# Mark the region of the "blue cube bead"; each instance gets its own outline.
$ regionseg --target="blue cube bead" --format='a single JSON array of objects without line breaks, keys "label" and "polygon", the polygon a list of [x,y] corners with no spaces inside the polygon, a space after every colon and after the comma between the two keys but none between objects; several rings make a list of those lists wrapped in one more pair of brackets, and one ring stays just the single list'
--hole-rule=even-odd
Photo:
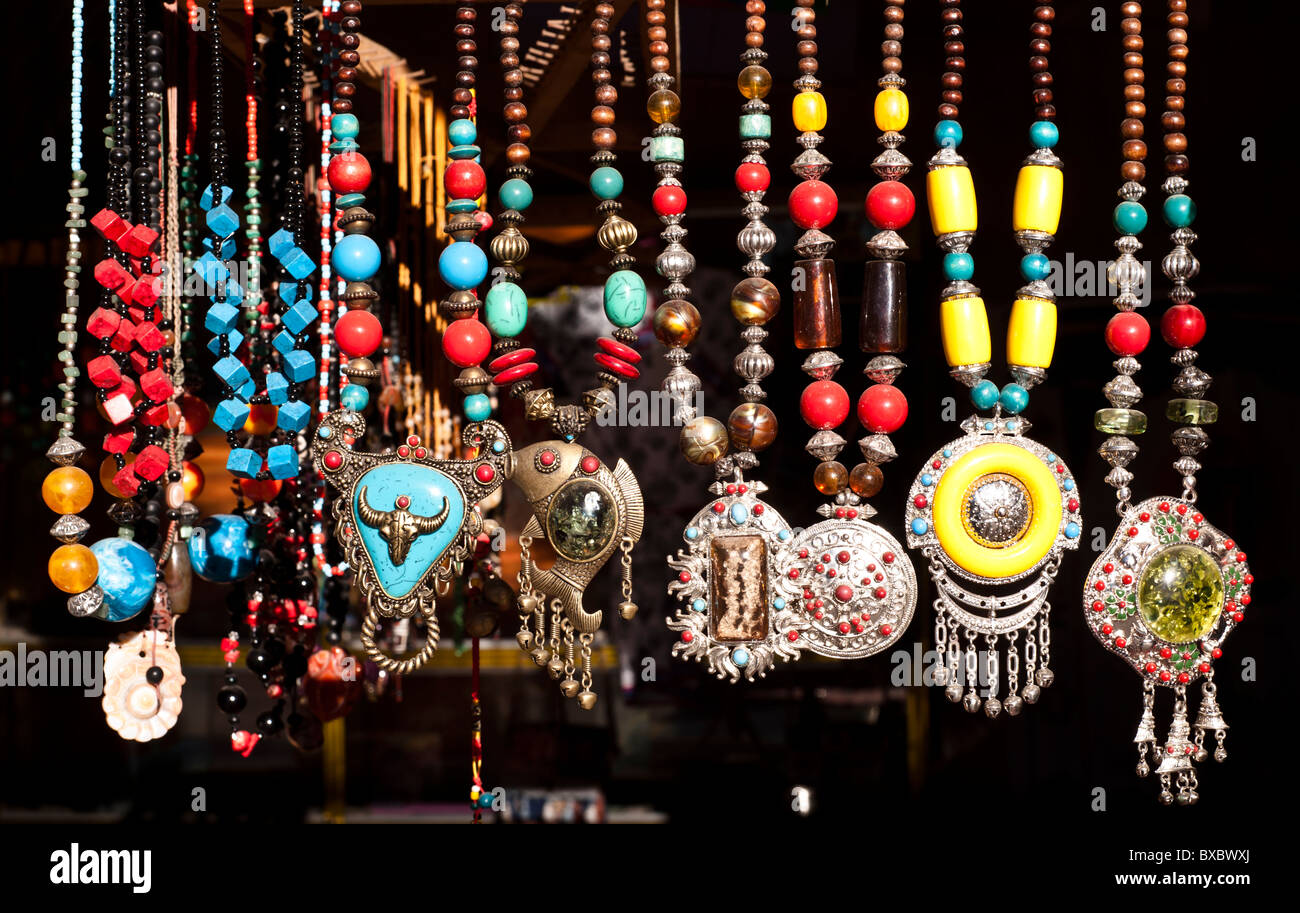
[{"label": "blue cube bead", "polygon": [[233,448],[229,454],[226,469],[234,475],[241,478],[255,478],[262,467],[262,458],[256,451],[246,448]]},{"label": "blue cube bead", "polygon": [[[229,331],[226,337],[229,341],[229,347],[228,351],[232,353],[238,350],[244,340],[244,336],[238,329]],[[222,336],[218,335],[209,340],[207,347],[210,352],[215,356],[220,357]]]},{"label": "blue cube bead", "polygon": [[289,382],[281,372],[275,371],[267,374],[266,379],[266,390],[269,401],[274,405],[282,405],[288,401]]},{"label": "blue cube bead", "polygon": [[249,417],[250,409],[248,404],[237,399],[230,398],[220,401],[213,413],[213,422],[224,431],[229,431],[241,429]]},{"label": "blue cube bead", "polygon": [[293,234],[284,227],[274,232],[268,240],[268,248],[272,256],[281,261],[285,254],[296,246]]},{"label": "blue cube bead", "polygon": [[250,376],[247,367],[238,359],[232,355],[219,359],[214,368],[215,373],[226,385],[233,389],[237,389],[250,380]]},{"label": "blue cube bead", "polygon": [[205,253],[194,261],[192,268],[195,273],[201,277],[206,285],[215,287],[217,283],[228,278],[230,274],[226,265],[209,251]]},{"label": "blue cube bead", "polygon": [[305,430],[310,422],[311,414],[311,407],[300,399],[280,405],[277,415],[277,422],[280,428],[295,433]]},{"label": "blue cube bead", "polygon": [[223,203],[210,209],[206,214],[205,221],[210,231],[219,237],[224,239],[234,234],[239,227],[239,219],[237,214],[227,205]]},{"label": "blue cube bead", "polygon": [[241,385],[236,391],[237,395],[246,400],[250,400],[255,396],[257,391],[256,383],[251,377]]},{"label": "blue cube bead", "polygon": [[291,307],[299,301],[307,297],[307,291],[304,283],[292,282],[281,282],[279,286],[278,295],[280,299],[287,307]]},{"label": "blue cube bead", "polygon": [[283,355],[292,351],[297,347],[296,336],[287,330],[283,330],[273,338],[272,343],[273,347]]},{"label": "blue cube bead", "polygon": [[[205,212],[211,210],[214,204],[214,199],[213,186],[210,184],[203,189],[200,200],[200,206]],[[223,185],[221,189],[221,203],[224,204],[229,201],[232,195],[232,189],[228,186]]]},{"label": "blue cube bead", "polygon": [[295,336],[299,334],[316,320],[318,313],[314,305],[309,301],[304,300],[299,302],[282,315],[281,319],[282,323]]},{"label": "blue cube bead", "polygon": [[269,448],[267,455],[267,466],[272,478],[283,480],[293,478],[299,474],[299,457],[293,445],[284,444]]},{"label": "blue cube bead", "polygon": [[285,375],[294,383],[304,383],[308,381],[314,376],[316,369],[315,359],[308,352],[296,349],[284,355],[282,364]]},{"label": "blue cube bead", "polygon": [[[224,239],[220,243],[220,250],[215,252],[224,260],[228,260],[233,259],[236,253],[236,243],[233,236]],[[204,237],[201,243],[207,250],[212,251],[214,246],[212,237]]]},{"label": "blue cube bead", "polygon": [[304,279],[309,276],[315,271],[316,265],[310,256],[299,248],[293,248],[280,262],[288,273],[296,279]]},{"label": "blue cube bead", "polygon": [[216,334],[226,334],[235,328],[240,315],[240,311],[227,303],[213,303],[206,312],[204,326],[210,332]]}]

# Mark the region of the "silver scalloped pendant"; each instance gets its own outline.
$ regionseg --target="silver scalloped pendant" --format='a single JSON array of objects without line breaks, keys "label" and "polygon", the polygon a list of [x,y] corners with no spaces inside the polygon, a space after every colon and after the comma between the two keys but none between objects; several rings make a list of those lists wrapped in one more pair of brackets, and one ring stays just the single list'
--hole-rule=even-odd
[{"label": "silver scalloped pendant", "polygon": [[762,679],[778,660],[797,659],[811,621],[778,591],[781,550],[795,535],[781,514],[758,497],[768,488],[761,482],[747,482],[737,474],[735,481],[714,483],[709,490],[716,496],[694,516],[682,533],[686,547],[666,561],[676,574],[667,591],[684,604],[666,624],[680,635],[672,654],[683,659],[707,662],[710,674],[733,681]]}]

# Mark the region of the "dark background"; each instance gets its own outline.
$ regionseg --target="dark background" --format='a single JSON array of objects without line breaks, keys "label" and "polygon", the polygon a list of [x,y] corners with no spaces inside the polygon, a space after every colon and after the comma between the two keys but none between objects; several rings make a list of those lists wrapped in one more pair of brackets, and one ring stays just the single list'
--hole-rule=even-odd
[{"label": "dark background", "polygon": [[[713,823],[725,814],[761,824],[792,820],[788,790],[798,783],[814,790],[814,820],[904,821],[977,840],[982,820],[1017,828],[1023,839],[1077,837],[1098,825],[1134,845],[1172,840],[1254,845],[1246,824],[1285,792],[1286,683],[1294,634],[1294,456],[1296,319],[1293,154],[1281,130],[1288,89],[1272,5],[1192,0],[1187,115],[1201,274],[1192,284],[1211,327],[1198,364],[1216,377],[1210,395],[1222,408],[1199,478],[1205,515],[1247,549],[1257,581],[1248,622],[1230,640],[1216,680],[1229,731],[1227,763],[1200,765],[1201,805],[1161,812],[1155,782],[1134,777],[1132,735],[1141,708],[1139,677],[1095,643],[1083,624],[1079,595],[1093,529],[1116,521],[1091,416],[1112,373],[1101,330],[1113,311],[1106,296],[1062,296],[1056,357],[1047,383],[1031,392],[1032,435],[1066,457],[1081,486],[1085,533],[1082,550],[1066,555],[1053,596],[1053,687],[1018,719],[970,717],[933,690],[890,688],[887,657],[840,664],[806,659],[755,684],[726,685],[671,657],[663,555],[678,546],[681,527],[707,497],[708,474],[677,459],[675,428],[603,429],[590,439],[595,450],[627,457],[648,493],[647,534],[636,554],[638,619],[608,623],[626,680],[608,676],[597,711],[583,715],[534,668],[484,674],[485,779],[490,787],[600,786],[611,805],[652,807],[677,823]],[[1,336],[0,535],[1,638],[97,649],[120,632],[108,623],[70,619],[42,570],[51,547],[37,491],[55,426],[39,423],[40,398],[52,394],[67,166],[40,160],[41,137],[67,138],[67,3],[24,7],[24,41],[8,55],[7,219],[0,221],[0,287],[7,315]],[[66,689],[0,691],[0,817],[70,813],[152,821],[188,820],[189,789],[204,785],[217,820],[297,822],[323,802],[319,755],[300,755],[283,740],[262,744],[248,761],[231,755],[213,699],[217,670],[187,668],[186,711],[176,731],[157,744],[126,745],[105,727],[98,704]],[[692,284],[706,326],[692,350],[710,413],[724,417],[737,400],[729,361],[739,345],[725,299],[743,261],[733,241],[744,220],[730,176],[741,156],[735,130],[743,3],[694,0],[680,4],[689,245],[700,267]],[[1032,114],[1027,64],[1031,3],[970,0],[966,8],[965,142],[982,212],[975,273],[990,311],[997,382],[1020,253],[1009,232],[1011,195]],[[923,184],[942,62],[938,3],[907,3],[903,59],[912,116],[905,135],[919,213],[907,230],[911,346],[900,382],[912,410],[877,504],[884,526],[899,531],[906,488],[921,459],[960,431],[940,418],[944,397],[957,397],[959,419],[967,414],[965,392],[947,377],[937,332],[937,294],[943,280],[925,213]],[[1106,31],[1093,31],[1095,4],[1058,3],[1051,61],[1065,175],[1065,215],[1051,257],[1098,263],[1113,255],[1110,214],[1120,180],[1121,59],[1118,3],[1106,4]],[[458,805],[468,787],[468,676],[462,671],[409,677],[402,702],[362,703],[347,720],[349,807]],[[868,226],[861,207],[878,147],[871,112],[879,61],[880,3],[836,1],[817,4],[822,85],[831,111],[824,145],[841,208],[833,227],[846,330],[841,379],[856,399],[865,358],[852,347]],[[795,148],[787,111],[796,66],[786,4],[770,3],[767,19],[773,126],[771,215],[780,242],[769,262],[786,299],[768,346],[779,367],[765,384],[784,431],[759,470],[773,502],[795,526],[811,524],[816,497],[796,399],[805,382],[789,333],[788,281],[795,233],[784,205]],[[584,186],[590,95],[585,75],[533,147],[556,167],[539,167],[530,222],[548,223],[547,210],[595,214]],[[450,6],[367,8],[362,30],[449,83]],[[1158,277],[1149,317],[1154,325],[1166,305],[1157,261],[1169,247],[1159,214],[1164,4],[1146,3],[1150,225],[1142,237]],[[627,211],[642,233],[637,253],[652,290],[657,225],[647,206],[654,175],[637,153],[649,128],[641,85],[622,90],[618,111]],[[1152,425],[1135,466],[1134,500],[1177,489],[1163,406],[1173,372],[1156,337],[1138,377]],[[103,9],[88,9],[85,129],[91,212],[102,202]],[[598,285],[603,276],[593,240],[567,247],[534,241],[524,281],[531,296],[563,283]],[[537,338],[558,388],[585,389],[589,343],[540,309]],[[211,645],[227,623],[220,592],[197,593],[182,636]],[[481,136],[501,134],[495,49],[480,52]],[[899,648],[931,640],[930,584],[923,580],[916,618]],[[376,93],[362,89],[363,148],[377,164]],[[666,367],[646,324],[644,389],[655,389]],[[525,36],[559,5],[527,3]],[[639,66],[639,8],[621,22]],[[637,680],[643,657],[656,660],[656,681]],[[1104,817],[1089,810],[1096,787],[1108,792]],[[518,440],[525,436],[513,401],[505,413]],[[1247,657],[1257,663],[1255,682],[1235,673]],[[1257,161],[1242,161],[1244,139],[1256,141]],[[101,493],[87,516],[105,524]],[[489,166],[489,187],[500,182],[500,158]],[[242,103],[229,116],[237,145]],[[1170,706],[1162,693],[1158,717],[1163,732]],[[93,451],[97,430],[79,434]]]}]

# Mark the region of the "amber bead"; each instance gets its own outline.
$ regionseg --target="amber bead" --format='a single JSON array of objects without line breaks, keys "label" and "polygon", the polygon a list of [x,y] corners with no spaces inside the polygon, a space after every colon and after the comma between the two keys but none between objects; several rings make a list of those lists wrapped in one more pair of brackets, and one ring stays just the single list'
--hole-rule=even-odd
[{"label": "amber bead", "polygon": [[842,331],[834,260],[829,259],[796,260],[796,282],[794,294],[794,330],[796,347],[800,349],[833,348],[841,343]]},{"label": "amber bead", "polygon": [[53,552],[49,560],[48,569],[49,577],[56,587],[64,592],[72,594],[82,593],[94,585],[98,574],[97,560],[89,548],[78,543],[62,545]]},{"label": "amber bead", "polygon": [[761,451],[771,446],[776,437],[778,428],[777,418],[772,410],[765,405],[757,403],[743,403],[734,409],[728,418],[728,432],[733,449],[740,451]]},{"label": "amber bead", "polygon": [[859,347],[863,352],[876,354],[904,352],[907,345],[907,299],[905,263],[895,260],[870,260],[865,265],[862,305],[859,327]]},{"label": "amber bead", "polygon": [[737,321],[746,326],[760,326],[767,323],[778,313],[780,306],[780,293],[774,283],[762,277],[750,277],[740,281],[732,290],[730,304],[733,315]]},{"label": "amber bead", "polygon": [[682,348],[690,345],[697,335],[701,325],[701,316],[698,310],[691,302],[683,300],[670,300],[659,305],[654,312],[653,324],[656,337],[662,344],[670,348]]},{"label": "amber bead", "polygon": [[738,88],[743,97],[750,99],[760,99],[766,97],[772,88],[772,78],[770,72],[764,67],[757,65],[750,65],[740,71],[737,81]]},{"label": "amber bead", "polygon": [[814,485],[820,493],[830,496],[838,494],[844,490],[849,481],[849,472],[843,464],[837,461],[826,461],[819,464],[814,473]]},{"label": "amber bead", "polygon": [[89,475],[77,466],[64,466],[55,469],[48,474],[42,484],[42,497],[49,508],[58,514],[71,514],[80,513],[90,505],[93,495],[93,483]]},{"label": "amber bead", "polygon": [[654,122],[660,124],[669,123],[675,120],[680,113],[681,101],[677,94],[671,90],[661,89],[652,93],[647,101],[647,112]]},{"label": "amber bead", "polygon": [[727,428],[723,423],[709,416],[697,416],[683,426],[679,438],[680,450],[688,461],[697,465],[711,465],[726,454],[729,442]]},{"label": "amber bead", "polygon": [[855,466],[850,475],[849,484],[852,491],[863,497],[872,497],[879,493],[883,486],[883,474],[879,466],[873,463],[860,463]]}]

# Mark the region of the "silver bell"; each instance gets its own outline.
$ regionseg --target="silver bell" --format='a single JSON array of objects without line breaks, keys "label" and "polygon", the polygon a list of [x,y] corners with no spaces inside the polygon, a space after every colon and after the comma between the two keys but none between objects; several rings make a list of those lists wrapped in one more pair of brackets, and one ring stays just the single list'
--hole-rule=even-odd
[{"label": "silver bell", "polygon": [[517,631],[516,639],[520,648],[526,652],[531,650],[534,641],[532,632],[526,630]]},{"label": "silver bell", "polygon": [[1021,697],[1013,694],[1007,698],[1003,705],[1004,708],[1008,714],[1013,717],[1019,716],[1023,709],[1023,701]]},{"label": "silver bell", "polygon": [[579,697],[579,705],[584,710],[589,710],[593,709],[597,701],[597,695],[593,692],[588,691],[582,693]]},{"label": "silver bell", "polygon": [[1054,681],[1054,672],[1049,668],[1045,666],[1037,671],[1038,684],[1042,687],[1050,687]]},{"label": "silver bell", "polygon": [[1172,794],[1167,790],[1160,792],[1159,799],[1160,804],[1167,806],[1173,804],[1174,799]]},{"label": "silver bell", "polygon": [[561,684],[561,691],[566,698],[573,698],[578,694],[580,687],[579,683],[573,679],[568,679]]},{"label": "silver bell", "polygon": [[1039,686],[1034,684],[1029,684],[1022,690],[1022,696],[1025,702],[1029,704],[1035,704],[1041,695],[1041,690]]},{"label": "silver bell", "polygon": [[636,616],[638,609],[637,604],[629,600],[619,603],[618,610],[621,618],[625,620],[631,620]]},{"label": "silver bell", "polygon": [[564,662],[558,656],[554,656],[547,665],[547,671],[552,679],[558,680],[564,672]]},{"label": "silver bell", "polygon": [[962,698],[963,690],[962,686],[955,682],[948,685],[945,690],[945,695],[950,702],[955,703],[960,702]]},{"label": "silver bell", "polygon": [[1003,708],[1002,702],[998,698],[991,697],[985,703],[984,708],[986,716],[992,719],[997,717]]},{"label": "silver bell", "polygon": [[969,713],[976,713],[980,708],[981,704],[981,700],[976,692],[970,691],[965,696],[963,700],[963,707]]},{"label": "silver bell", "polygon": [[536,612],[540,607],[541,601],[539,597],[532,593],[528,593],[520,596],[517,604],[517,610],[521,616],[530,616]]}]

